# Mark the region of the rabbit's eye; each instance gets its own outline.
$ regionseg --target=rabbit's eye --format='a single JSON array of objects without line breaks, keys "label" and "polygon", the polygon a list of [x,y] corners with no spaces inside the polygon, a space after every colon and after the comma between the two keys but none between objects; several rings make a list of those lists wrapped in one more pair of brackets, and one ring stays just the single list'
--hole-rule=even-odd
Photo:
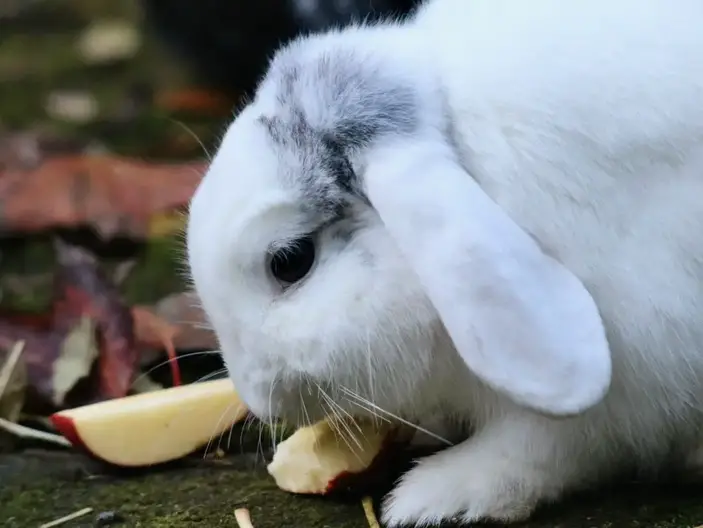
[{"label": "rabbit's eye", "polygon": [[288,247],[277,251],[271,255],[270,264],[270,270],[274,277],[278,281],[285,287],[296,283],[303,279],[310,271],[314,263],[316,254],[314,240],[310,235],[297,240]]}]

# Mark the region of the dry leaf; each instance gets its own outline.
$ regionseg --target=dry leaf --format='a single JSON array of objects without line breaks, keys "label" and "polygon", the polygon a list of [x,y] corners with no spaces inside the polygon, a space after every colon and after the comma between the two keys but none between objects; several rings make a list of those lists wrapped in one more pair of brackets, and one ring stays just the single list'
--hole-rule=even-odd
[{"label": "dry leaf", "polygon": [[134,337],[134,324],[130,308],[124,304],[117,288],[102,271],[96,258],[85,249],[64,243],[57,240],[56,245],[59,267],[56,277],[56,293],[53,311],[53,330],[65,333],[84,315],[90,316],[95,323],[99,338],[99,371],[101,396],[105,398],[118,398],[127,395],[135,375],[138,363],[138,351]]},{"label": "dry leaf", "polygon": [[54,362],[51,383],[53,388],[52,395],[52,402],[57,408],[62,406],[69,391],[82,379],[89,375],[93,364],[100,352],[96,338],[95,325],[92,319],[87,316],[83,316],[76,327],[70,330],[64,339],[60,344],[59,353]]},{"label": "dry leaf", "polygon": [[96,258],[84,249],[56,241],[59,267],[55,275],[53,304],[51,313],[43,315],[3,314],[0,318],[0,348],[7,348],[20,340],[25,341],[24,359],[27,367],[28,383],[42,400],[60,408],[63,404],[66,396],[79,380],[89,375],[97,358],[98,361],[98,379],[92,384],[93,392],[85,397],[96,399],[107,399],[123,397],[129,392],[138,367],[138,350],[134,337],[134,324],[131,311],[122,301],[116,287],[103,273]]},{"label": "dry leaf", "polygon": [[95,338],[93,322],[87,316],[76,320],[76,326],[70,328],[64,333],[11,324],[6,321],[0,321],[0,348],[7,348],[8,344],[20,340],[24,340],[23,362],[26,369],[27,383],[45,403],[49,403],[57,407],[62,407],[66,395],[80,379],[87,376],[98,353]]},{"label": "dry leaf", "polygon": [[60,227],[91,226],[106,239],[119,234],[145,238],[153,227],[151,223],[154,215],[176,210],[187,204],[202,176],[204,165],[199,163],[187,164],[153,164],[109,156],[63,156],[40,161],[35,168],[25,169],[14,167],[0,168],[0,232],[33,232]]}]

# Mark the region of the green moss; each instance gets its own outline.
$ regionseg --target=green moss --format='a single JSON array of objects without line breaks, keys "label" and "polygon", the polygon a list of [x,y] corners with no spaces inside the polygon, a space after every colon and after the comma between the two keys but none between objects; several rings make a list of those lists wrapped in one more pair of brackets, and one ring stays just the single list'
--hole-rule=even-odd
[{"label": "green moss", "polygon": [[[37,525],[87,507],[93,508],[95,512],[116,511],[126,518],[128,526],[156,528],[205,527],[210,528],[236,526],[233,513],[236,508],[244,506],[249,508],[258,528],[289,526],[314,527],[333,526],[341,528],[363,526],[363,515],[360,505],[354,502],[321,501],[295,497],[279,491],[263,468],[251,470],[236,461],[231,465],[212,465],[156,471],[138,476],[119,478],[92,478],[87,476],[67,484],[45,472],[29,485],[5,485],[0,491],[0,501],[6,528],[23,528]],[[240,463],[248,457],[235,457]]]},{"label": "green moss", "polygon": [[[0,308],[7,310],[15,310],[35,312],[45,312],[50,305],[52,293],[52,279],[56,263],[54,251],[49,236],[42,235],[14,239],[0,244],[0,290],[3,294],[0,298]],[[182,242],[176,237],[154,239],[135,246],[134,251],[130,254],[111,259],[103,257],[102,262],[108,275],[113,273],[118,262],[129,258],[135,261],[135,265],[121,287],[125,300],[131,304],[152,304],[172,293],[183,291],[185,287],[182,271]]]},{"label": "green moss", "polygon": [[50,305],[52,293],[52,276],[55,265],[55,258],[53,248],[49,239],[43,236],[29,236],[19,239],[5,240],[0,243],[0,285],[0,308],[7,310],[16,310],[34,312],[45,312]]},{"label": "green moss", "polygon": [[174,292],[183,291],[185,287],[183,277],[181,273],[182,249],[182,243],[175,237],[161,238],[148,241],[140,252],[135,266],[122,286],[125,297],[128,302],[134,304],[148,304],[153,303]]},{"label": "green moss", "polygon": [[[235,452],[220,460],[206,460],[194,457],[173,466],[123,474],[107,473],[79,455],[38,452],[0,456],[0,509],[6,528],[29,528],[87,507],[93,508],[95,514],[104,511],[116,511],[126,518],[125,526],[151,528],[202,528],[235,527],[233,512],[238,507],[249,507],[256,528],[366,528],[360,501],[350,496],[338,498],[314,498],[291,495],[278,490],[259,457],[248,451],[259,435],[252,430],[245,439],[245,453]],[[524,528],[694,528],[703,523],[703,505],[701,487],[656,487],[631,484],[577,496],[561,504],[543,509],[534,519],[518,526]],[[91,516],[70,526],[91,526]],[[385,484],[376,489],[387,489],[394,476],[388,474]],[[379,504],[383,492],[377,492],[374,504]]]}]

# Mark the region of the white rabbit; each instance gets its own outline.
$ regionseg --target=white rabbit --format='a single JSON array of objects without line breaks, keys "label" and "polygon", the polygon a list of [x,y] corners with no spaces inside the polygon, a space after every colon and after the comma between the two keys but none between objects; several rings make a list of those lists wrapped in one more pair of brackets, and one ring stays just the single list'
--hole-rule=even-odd
[{"label": "white rabbit", "polygon": [[276,416],[302,422],[331,413],[392,414],[419,425],[441,417],[456,434],[470,423],[470,438],[422,461],[402,478],[383,506],[386,526],[435,526],[445,519],[514,521],[529,516],[536,505],[625,470],[648,472],[703,461],[697,451],[703,420],[703,4],[698,0],[431,0],[408,21],[355,26],[300,38],[277,52],[252,101],[236,116],[192,201],[187,232],[188,259],[196,291],[217,334],[234,384],[254,413],[265,419]]}]

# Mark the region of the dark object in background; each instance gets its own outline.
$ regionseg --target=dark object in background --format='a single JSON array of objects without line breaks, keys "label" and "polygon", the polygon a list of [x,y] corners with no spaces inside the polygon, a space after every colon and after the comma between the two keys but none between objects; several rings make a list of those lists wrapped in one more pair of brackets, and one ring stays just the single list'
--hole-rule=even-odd
[{"label": "dark object in background", "polygon": [[118,512],[112,511],[103,511],[96,515],[94,525],[99,528],[120,524],[125,522],[125,518]]},{"label": "dark object in background", "polygon": [[287,5],[297,25],[304,31],[314,31],[326,29],[332,26],[346,24],[353,20],[373,19],[391,15],[404,15],[408,13],[418,4],[418,0],[287,0],[282,3]]},{"label": "dark object in background", "polygon": [[251,1],[229,0],[142,0],[147,20],[173,49],[191,64],[196,72],[215,88],[236,96],[251,94],[260,76],[264,73],[269,59],[275,49],[298,34],[346,24],[353,20],[370,19],[391,15],[406,15],[420,0],[259,0]]}]

